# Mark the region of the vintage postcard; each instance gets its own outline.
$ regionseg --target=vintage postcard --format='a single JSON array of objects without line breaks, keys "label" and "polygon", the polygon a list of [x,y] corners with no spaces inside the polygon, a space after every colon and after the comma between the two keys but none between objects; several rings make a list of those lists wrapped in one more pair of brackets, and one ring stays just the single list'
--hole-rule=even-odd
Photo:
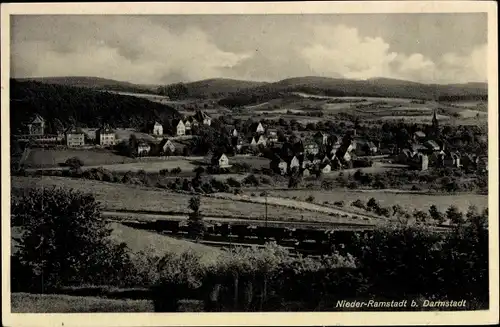
[{"label": "vintage postcard", "polygon": [[5,326],[264,326],[458,324],[498,323],[498,72],[496,3],[487,1],[342,1],[338,2],[198,3],[108,3],[2,4],[2,130],[2,318]]}]

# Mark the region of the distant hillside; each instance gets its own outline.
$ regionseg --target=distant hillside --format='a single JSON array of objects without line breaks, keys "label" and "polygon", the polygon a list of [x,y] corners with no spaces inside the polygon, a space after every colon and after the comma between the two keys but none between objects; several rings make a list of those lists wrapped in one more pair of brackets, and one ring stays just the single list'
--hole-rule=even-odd
[{"label": "distant hillside", "polygon": [[85,88],[51,84],[28,81],[22,82],[11,79],[10,86],[10,105],[11,127],[14,133],[34,114],[38,113],[47,120],[49,132],[54,132],[63,126],[65,127],[76,122],[82,127],[98,127],[103,123],[107,123],[114,127],[142,127],[146,123],[156,120],[163,121],[167,119],[180,117],[179,113],[172,107],[149,101],[145,99],[98,91]]},{"label": "distant hillside", "polygon": [[73,76],[67,76],[63,77],[39,77],[16,79],[19,81],[34,81],[47,84],[66,85],[64,86],[82,87],[103,90],[109,90],[126,92],[145,93],[156,93],[157,87],[156,85],[143,85],[103,78],[95,77]]},{"label": "distant hillside", "polygon": [[290,78],[278,82],[266,84],[236,92],[221,100],[220,104],[228,106],[240,106],[258,103],[264,101],[268,101],[289,92],[300,92],[318,95],[331,96],[345,96],[390,97],[432,100],[436,100],[443,96],[450,97],[460,96],[463,97],[483,98],[487,97],[487,85],[479,83],[469,84],[440,85],[436,84],[426,84],[383,78],[377,78],[364,81],[334,78],[309,76],[305,77]]},{"label": "distant hillside", "polygon": [[268,84],[264,82],[261,82],[238,80],[222,78],[215,78],[213,79],[209,79],[186,83],[178,83],[172,84],[162,87],[161,94],[168,96],[174,99],[199,98],[219,98],[227,95]]}]

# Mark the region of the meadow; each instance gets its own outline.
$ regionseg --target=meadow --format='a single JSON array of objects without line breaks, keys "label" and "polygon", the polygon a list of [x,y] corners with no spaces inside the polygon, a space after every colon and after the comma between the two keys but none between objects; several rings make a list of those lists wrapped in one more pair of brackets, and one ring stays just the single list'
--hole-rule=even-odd
[{"label": "meadow", "polygon": [[119,164],[134,162],[134,159],[116,154],[107,150],[89,150],[67,149],[46,149],[34,148],[29,150],[29,154],[24,162],[25,168],[41,168],[58,167],[68,159],[73,157],[77,157],[81,159],[85,166]]},{"label": "meadow", "polygon": [[270,195],[278,197],[287,197],[291,198],[296,197],[300,200],[305,200],[308,196],[313,196],[316,203],[342,201],[347,205],[358,199],[366,203],[372,196],[383,206],[401,205],[405,210],[413,211],[414,209],[423,210],[428,210],[432,204],[437,206],[439,210],[444,211],[451,205],[455,205],[463,212],[467,211],[469,205],[474,205],[481,209],[488,206],[488,196],[484,195],[470,194],[442,195],[435,195],[412,193],[408,193],[386,192],[378,190],[372,191],[360,191],[340,190],[336,191],[316,190],[281,190],[277,191],[269,191]]},{"label": "meadow", "polygon": [[153,255],[163,256],[167,253],[182,253],[188,251],[192,251],[200,255],[202,263],[207,264],[213,263],[217,259],[221,252],[220,249],[180,239],[178,239],[152,232],[144,230],[137,229],[113,222],[108,225],[112,230],[111,238],[118,243],[124,242],[132,252],[138,252],[143,251]]},{"label": "meadow", "polygon": [[100,297],[82,296],[75,296],[55,294],[40,294],[18,293],[11,293],[11,309],[13,313],[80,313],[103,312],[154,312],[153,300],[128,300],[109,299]]},{"label": "meadow", "polygon": [[[185,214],[189,213],[188,204],[191,195],[171,192],[156,188],[96,181],[48,176],[40,177],[25,177],[13,176],[11,183],[13,193],[24,192],[25,188],[36,187],[61,187],[72,188],[84,192],[93,194],[96,200],[100,202],[103,208],[109,210],[147,210],[172,213],[172,212]],[[248,219],[264,219],[266,210],[263,203],[254,203],[206,196],[202,196],[201,203],[201,211],[203,215],[210,216],[210,215]],[[308,210],[268,205],[268,217],[275,220],[314,221],[333,221],[333,217],[325,213],[309,211]]]}]

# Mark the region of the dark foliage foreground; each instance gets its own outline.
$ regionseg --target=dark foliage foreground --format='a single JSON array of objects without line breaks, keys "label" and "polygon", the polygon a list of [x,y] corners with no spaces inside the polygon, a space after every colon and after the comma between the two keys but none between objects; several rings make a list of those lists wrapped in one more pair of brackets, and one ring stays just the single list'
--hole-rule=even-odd
[{"label": "dark foliage foreground", "polygon": [[160,258],[148,253],[131,253],[124,244],[118,245],[109,240],[110,232],[100,217],[99,208],[92,196],[62,189],[31,190],[12,204],[12,225],[22,226],[23,232],[19,240],[19,248],[12,258],[12,292],[54,293],[63,286],[110,285],[118,287],[150,287],[156,311],[177,311],[179,300],[187,298],[204,299],[206,311],[335,310],[336,300],[361,299],[408,300],[412,299],[447,300],[467,300],[467,309],[484,309],[488,307],[488,244],[487,211],[479,213],[472,207],[466,214],[467,219],[458,221],[450,233],[438,233],[419,225],[404,225],[382,228],[367,237],[358,237],[348,247],[350,251],[337,252],[321,259],[291,257],[284,249],[272,244],[263,249],[240,249],[224,252],[213,262],[206,264],[194,251],[177,254],[170,253]]}]

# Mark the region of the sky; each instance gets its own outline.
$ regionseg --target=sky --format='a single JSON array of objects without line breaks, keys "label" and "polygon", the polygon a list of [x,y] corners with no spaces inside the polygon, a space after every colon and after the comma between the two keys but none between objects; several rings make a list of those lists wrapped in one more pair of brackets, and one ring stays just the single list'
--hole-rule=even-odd
[{"label": "sky", "polygon": [[11,16],[11,77],[94,76],[141,84],[166,84],[214,78],[228,78],[270,82],[292,77],[315,76],[356,79],[367,79],[379,77],[393,78],[426,83],[451,83],[486,82],[487,70],[487,13],[458,13],[426,14],[337,14],[255,15],[147,15],[125,16],[67,15],[51,16],[45,15]]}]

